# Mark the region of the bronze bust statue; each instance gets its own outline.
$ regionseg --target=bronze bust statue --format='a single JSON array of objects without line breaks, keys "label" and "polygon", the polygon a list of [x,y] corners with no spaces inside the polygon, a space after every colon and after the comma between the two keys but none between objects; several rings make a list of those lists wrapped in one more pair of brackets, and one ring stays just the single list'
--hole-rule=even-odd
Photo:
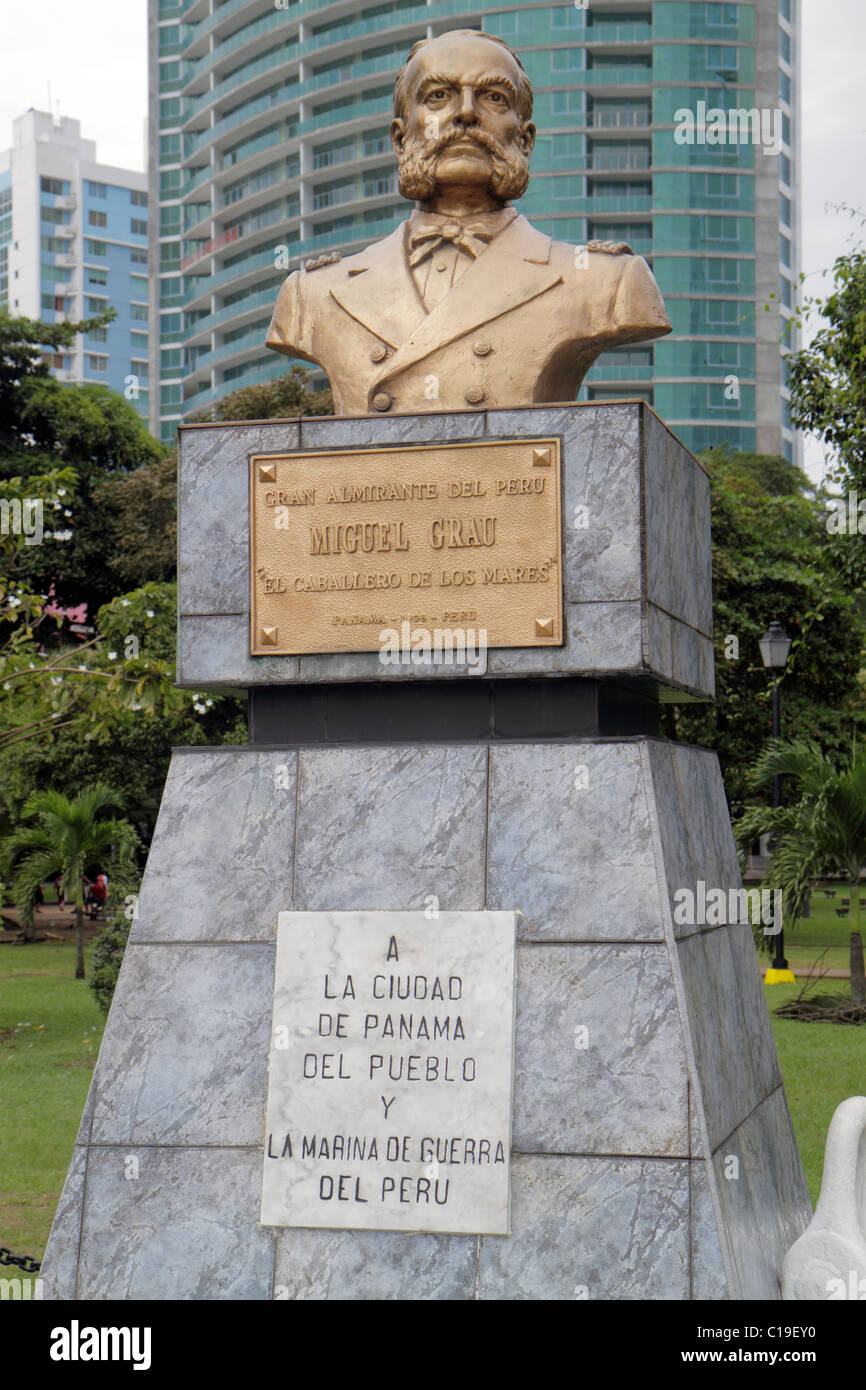
[{"label": "bronze bust statue", "polygon": [[336,414],[403,413],[572,402],[588,369],[605,348],[656,338],[672,330],[649,265],[624,243],[590,242],[582,248],[555,241],[535,228],[510,205],[526,191],[536,130],[531,121],[533,90],[517,56],[503,40],[471,30],[455,30],[415,44],[396,82],[391,137],[398,161],[400,194],[416,203],[413,213],[393,233],[351,257],[322,256],[290,275],[281,287],[266,341],[274,350],[321,365],[331,380]]}]

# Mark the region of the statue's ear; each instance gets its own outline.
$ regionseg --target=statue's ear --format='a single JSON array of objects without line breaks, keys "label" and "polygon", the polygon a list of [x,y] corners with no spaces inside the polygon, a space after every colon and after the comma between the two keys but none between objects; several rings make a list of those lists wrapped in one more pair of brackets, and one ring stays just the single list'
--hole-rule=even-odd
[{"label": "statue's ear", "polygon": [[520,135],[519,140],[523,153],[527,158],[531,155],[536,139],[536,127],[530,120],[523,124]]},{"label": "statue's ear", "polygon": [[392,121],[390,127],[390,134],[394,151],[398,156],[402,154],[405,136],[405,123],[401,118],[395,117]]}]

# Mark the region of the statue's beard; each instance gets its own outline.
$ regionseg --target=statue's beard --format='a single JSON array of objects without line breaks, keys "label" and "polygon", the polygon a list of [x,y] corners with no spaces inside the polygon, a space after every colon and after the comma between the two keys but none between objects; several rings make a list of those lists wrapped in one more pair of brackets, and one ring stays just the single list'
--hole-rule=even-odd
[{"label": "statue's beard", "polygon": [[489,153],[491,170],[488,188],[490,192],[498,201],[505,202],[520,198],[529,184],[529,160],[516,145],[505,146],[484,131],[470,131],[453,131],[437,140],[417,139],[407,134],[404,138],[403,149],[398,158],[398,184],[401,195],[409,200],[425,202],[433,198],[437,187],[435,169],[440,153],[457,140],[464,141],[471,140],[483,147]]}]

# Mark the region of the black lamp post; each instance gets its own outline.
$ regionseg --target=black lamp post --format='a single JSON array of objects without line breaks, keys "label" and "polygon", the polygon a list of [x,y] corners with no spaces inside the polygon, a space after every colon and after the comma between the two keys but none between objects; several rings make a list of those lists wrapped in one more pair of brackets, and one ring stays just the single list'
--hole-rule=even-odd
[{"label": "black lamp post", "polygon": [[[764,667],[771,670],[782,670],[786,665],[792,642],[781,626],[777,621],[773,621],[767,631],[758,642]],[[780,738],[780,689],[778,679],[772,686],[772,734],[774,739]],[[784,934],[781,928],[777,936],[776,953],[772,965],[773,969],[784,970],[788,969],[788,963],[784,956]],[[777,773],[773,779],[773,807],[781,806],[781,777]]]}]

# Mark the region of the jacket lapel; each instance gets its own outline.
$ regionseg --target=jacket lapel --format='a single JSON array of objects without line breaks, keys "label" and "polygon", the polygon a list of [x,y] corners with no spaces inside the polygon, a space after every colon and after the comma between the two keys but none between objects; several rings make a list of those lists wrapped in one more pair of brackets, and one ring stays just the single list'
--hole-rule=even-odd
[{"label": "jacket lapel", "polygon": [[331,297],[353,318],[396,350],[407,340],[425,316],[425,311],[414,284],[404,251],[405,221],[394,232],[355,256],[345,278],[330,288]]},{"label": "jacket lapel", "polygon": [[411,336],[402,338],[397,352],[385,363],[378,379],[383,382],[438,349],[543,293],[562,279],[561,272],[549,263],[551,239],[538,231],[522,216],[518,216],[490,244],[434,309],[413,325]]}]

